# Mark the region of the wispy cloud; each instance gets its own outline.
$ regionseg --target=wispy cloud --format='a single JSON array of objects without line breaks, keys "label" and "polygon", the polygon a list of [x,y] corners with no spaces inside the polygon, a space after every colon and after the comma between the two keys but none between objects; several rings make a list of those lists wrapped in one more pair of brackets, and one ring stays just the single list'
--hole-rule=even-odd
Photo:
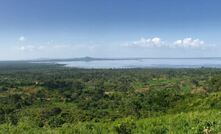
[{"label": "wispy cloud", "polygon": [[27,57],[36,58],[42,57],[53,58],[68,58],[72,57],[89,56],[95,56],[105,52],[103,51],[108,50],[103,45],[99,45],[81,44],[66,44],[55,42],[57,43],[52,43],[48,44],[47,42],[43,43],[37,43],[30,45],[28,45],[32,43],[26,44],[18,44],[18,45],[13,47],[12,49],[19,57],[16,58],[22,58],[27,59]]},{"label": "wispy cloud", "polygon": [[18,40],[21,41],[26,41],[26,38],[24,36],[20,36]]},{"label": "wispy cloud", "polygon": [[36,51],[45,49],[45,46],[41,46],[27,45],[21,45],[23,46],[19,46],[18,49],[18,50],[23,51]]},{"label": "wispy cloud", "polygon": [[78,44],[80,45],[74,44],[53,44],[49,43],[51,44],[46,43],[44,44],[43,42],[43,45],[21,45],[15,48],[18,48],[16,49],[24,52],[27,51],[25,52],[42,51],[65,51],[63,50],[68,51],[73,51],[73,52],[78,50],[82,50],[91,51],[94,49],[98,48],[100,46],[96,45],[88,45]]}]

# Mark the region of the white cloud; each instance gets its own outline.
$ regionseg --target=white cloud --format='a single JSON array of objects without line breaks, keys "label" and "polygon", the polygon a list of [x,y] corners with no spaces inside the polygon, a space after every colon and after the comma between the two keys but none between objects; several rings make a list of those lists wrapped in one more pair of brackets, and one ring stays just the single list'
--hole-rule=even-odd
[{"label": "white cloud", "polygon": [[184,40],[176,40],[174,43],[175,47],[179,47],[190,48],[197,48],[202,47],[206,44],[205,43],[203,40],[198,39],[186,38],[182,39]]},{"label": "white cloud", "polygon": [[211,47],[213,47],[216,45],[211,45],[205,44],[205,42],[203,40],[190,38],[186,38],[177,40],[173,42],[171,42],[165,41],[158,37],[153,37],[155,38],[141,38],[140,40],[132,42],[133,43],[128,43],[125,45],[122,46],[130,47],[151,48],[174,48],[172,49],[179,48],[186,48],[195,49],[200,48],[198,49],[203,49]]},{"label": "white cloud", "polygon": [[[30,58],[30,59],[42,57],[49,58],[60,58],[81,57],[85,56],[100,57],[187,57],[212,56],[217,55],[220,48],[217,44],[216,48],[215,45],[204,43],[202,40],[193,38],[189,39],[190,38],[180,39],[176,40],[176,39],[168,41],[163,39],[159,37],[155,37],[153,38],[142,38],[135,41],[116,42],[112,43],[100,42],[87,42],[81,43],[69,41],[63,41],[61,42],[50,40],[42,42],[33,42],[30,40],[23,42],[17,42],[17,44],[12,45],[11,48],[1,48],[3,54],[0,58],[6,58],[4,57],[19,59],[26,59]],[[195,44],[200,44],[200,47],[185,47],[181,45],[191,44],[191,46],[198,46]],[[8,56],[8,52],[13,53],[13,56],[9,55]]]},{"label": "white cloud", "polygon": [[19,41],[25,41],[27,39],[23,36],[20,36],[19,39]]},{"label": "white cloud", "polygon": [[182,44],[182,40],[178,40],[173,43],[176,45],[181,45]]},{"label": "white cloud", "polygon": [[142,37],[140,40],[133,42],[131,46],[135,46],[146,47],[160,47],[165,43],[158,37],[150,38],[146,39]]},{"label": "white cloud", "polygon": [[152,39],[151,42],[153,44],[158,45],[162,43],[160,38],[156,37]]}]

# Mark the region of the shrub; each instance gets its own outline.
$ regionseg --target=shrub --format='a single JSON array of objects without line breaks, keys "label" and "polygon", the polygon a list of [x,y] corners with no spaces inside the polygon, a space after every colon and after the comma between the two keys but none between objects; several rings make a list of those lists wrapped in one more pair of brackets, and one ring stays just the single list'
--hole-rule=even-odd
[{"label": "shrub", "polygon": [[158,126],[154,127],[151,131],[150,130],[151,134],[167,134],[168,133],[168,129],[164,126]]},{"label": "shrub", "polygon": [[51,118],[50,118],[48,123],[50,127],[60,127],[66,122],[62,119],[64,118],[58,117],[53,117]]}]

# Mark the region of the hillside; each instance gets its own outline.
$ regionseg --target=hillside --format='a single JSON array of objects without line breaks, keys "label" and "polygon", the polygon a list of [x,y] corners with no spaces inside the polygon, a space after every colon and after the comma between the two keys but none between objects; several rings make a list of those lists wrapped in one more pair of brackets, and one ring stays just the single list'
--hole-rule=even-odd
[{"label": "hillside", "polygon": [[6,63],[0,65],[0,133],[82,133],[117,133],[121,134],[140,133],[150,133],[154,134],[175,133],[183,134],[190,133],[217,133],[221,132],[220,112],[221,106],[221,69],[210,68],[192,69],[95,69],[84,69],[68,68],[58,65],[22,63]]}]

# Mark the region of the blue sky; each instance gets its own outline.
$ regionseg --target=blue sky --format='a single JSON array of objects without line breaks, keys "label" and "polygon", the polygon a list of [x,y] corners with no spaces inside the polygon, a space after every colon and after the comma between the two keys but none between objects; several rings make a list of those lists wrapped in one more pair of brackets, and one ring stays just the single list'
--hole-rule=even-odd
[{"label": "blue sky", "polygon": [[221,49],[220,39],[221,31],[221,0],[127,0],[18,0],[0,0],[0,59],[22,59],[45,58],[64,58],[88,56],[101,57],[200,57],[221,56],[219,52]]}]

